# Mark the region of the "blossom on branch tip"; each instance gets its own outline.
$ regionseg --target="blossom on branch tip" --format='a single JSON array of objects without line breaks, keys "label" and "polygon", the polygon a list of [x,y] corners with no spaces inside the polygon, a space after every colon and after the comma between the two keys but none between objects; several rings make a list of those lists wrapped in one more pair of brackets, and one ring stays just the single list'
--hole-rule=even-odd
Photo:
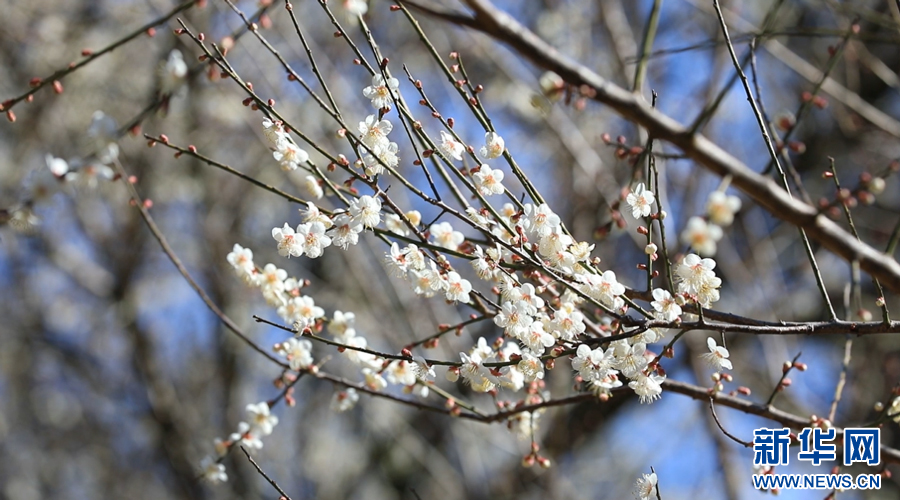
[{"label": "blossom on branch tip", "polygon": [[634,492],[635,496],[639,498],[639,500],[651,500],[655,497],[655,493],[657,485],[657,476],[655,472],[650,474],[644,474],[641,478],[637,479]]}]

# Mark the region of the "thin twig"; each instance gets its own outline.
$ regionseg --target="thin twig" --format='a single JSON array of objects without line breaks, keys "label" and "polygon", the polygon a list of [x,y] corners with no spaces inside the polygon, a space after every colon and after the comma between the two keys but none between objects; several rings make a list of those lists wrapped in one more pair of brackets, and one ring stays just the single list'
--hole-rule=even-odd
[{"label": "thin twig", "polygon": [[716,424],[723,434],[729,438],[745,447],[749,448],[753,446],[752,442],[745,441],[735,436],[726,430],[719,419],[715,409],[714,398],[710,396],[709,401],[709,407],[712,415]]},{"label": "thin twig", "polygon": [[241,450],[260,475],[267,480],[267,482],[275,488],[286,500],[291,500],[291,497],[271,478],[266,474],[254,460],[245,448],[244,446],[240,446]]}]

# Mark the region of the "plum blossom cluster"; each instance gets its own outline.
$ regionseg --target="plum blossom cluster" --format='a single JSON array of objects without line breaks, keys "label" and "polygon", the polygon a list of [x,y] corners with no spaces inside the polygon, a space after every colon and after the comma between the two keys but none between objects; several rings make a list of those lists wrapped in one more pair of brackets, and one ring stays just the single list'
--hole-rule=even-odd
[{"label": "plum blossom cluster", "polygon": [[201,476],[210,483],[218,483],[227,481],[227,474],[224,466],[220,463],[222,458],[228,453],[233,446],[238,445],[250,451],[260,450],[263,446],[262,438],[271,435],[279,420],[277,416],[271,413],[269,403],[265,402],[246,405],[246,421],[239,422],[236,432],[232,433],[227,439],[216,438],[213,443],[216,456],[209,455],[201,461]]},{"label": "plum blossom cluster", "polygon": [[[626,297],[627,290],[614,271],[599,269],[599,260],[592,257],[594,245],[574,238],[548,204],[519,201],[503,186],[504,172],[484,162],[507,155],[505,140],[494,131],[487,132],[477,158],[453,130],[442,130],[431,152],[451,168],[469,152],[477,165],[456,170],[471,180],[467,187],[483,206],[468,206],[463,213],[445,209],[431,224],[423,224],[422,214],[416,210],[402,212],[377,184],[380,174],[400,175],[399,145],[390,139],[394,126],[385,116],[399,101],[399,81],[376,74],[362,93],[377,111],[358,123],[358,137],[349,141],[360,157],[353,166],[342,164],[354,177],[360,169],[377,194],[342,197],[346,207],[327,211],[309,202],[296,226],[286,223],[271,230],[280,256],[320,258],[330,246],[345,249],[357,244],[363,231],[388,229],[383,235],[404,241],[392,241],[384,261],[391,275],[403,279],[415,293],[425,298],[438,297],[461,308],[471,308],[498,327],[499,337],[482,336],[469,348],[460,349],[458,361],[444,361],[447,381],[465,383],[476,393],[490,393],[499,409],[545,401],[551,398],[543,389],[547,372],[568,354],[576,386],[606,400],[625,385],[645,404],[660,398],[666,377],[653,346],[664,338],[661,329],[638,328],[616,340],[604,341],[604,335],[630,332],[618,322],[635,306],[648,319],[678,325],[687,303],[707,307],[718,300],[722,280],[715,275],[715,261],[691,253],[672,266],[676,280],[671,289],[653,288],[647,312]],[[453,399],[437,387],[431,362],[404,350],[402,357],[371,348],[368,339],[357,332],[355,313],[337,310],[329,318],[311,297],[303,294],[304,283],[272,263],[257,268],[252,251],[237,244],[227,258],[239,279],[258,289],[283,320],[291,324],[297,335],[273,346],[295,372],[315,370],[312,340],[338,343],[340,352],[358,371],[360,389],[377,392],[395,389],[426,399],[434,391],[454,406]],[[282,124],[268,119],[262,122],[276,160],[287,170],[298,169],[309,157],[287,134]],[[625,199],[635,219],[661,217],[655,193],[639,183]],[[541,410],[514,413],[506,422],[519,436],[533,438]],[[338,413],[352,409],[359,399],[358,390],[347,386],[336,391],[329,406]],[[709,223],[723,224],[740,205],[710,197]],[[731,369],[728,351],[710,339],[710,353],[704,356],[718,371]],[[252,423],[266,418],[256,415],[228,442],[257,438],[272,430]],[[510,201],[495,209],[485,198],[508,194]],[[215,462],[207,463],[209,479],[221,478],[224,473]],[[483,295],[467,277],[474,274],[492,293]],[[500,392],[524,393],[516,403],[499,399]],[[460,221],[485,237],[467,239]],[[306,184],[323,196],[319,181],[310,175]],[[468,260],[472,269],[454,267],[451,259]],[[535,451],[525,458],[549,466]],[[654,256],[658,249],[648,240],[647,253]],[[317,336],[325,328],[333,341]]]},{"label": "plum blossom cluster", "polygon": [[253,260],[253,251],[235,243],[233,250],[227,256],[227,260],[232,267],[236,275],[249,286],[259,289],[267,303],[274,308],[282,319],[291,324],[299,331],[313,326],[319,318],[324,317],[324,309],[315,305],[314,299],[301,293],[305,283],[293,277],[288,277],[287,271],[270,262],[261,268],[257,267]]}]

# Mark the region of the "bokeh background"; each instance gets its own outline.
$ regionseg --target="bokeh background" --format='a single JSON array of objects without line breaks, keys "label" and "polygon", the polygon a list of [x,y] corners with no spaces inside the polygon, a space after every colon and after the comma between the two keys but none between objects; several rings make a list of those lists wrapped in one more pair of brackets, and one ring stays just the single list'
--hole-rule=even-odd
[{"label": "bokeh background", "polygon": [[[302,176],[281,172],[262,138],[261,114],[241,105],[244,96],[233,82],[210,77],[189,38],[173,36],[174,19],[64,79],[61,96],[45,89],[16,109],[17,123],[0,122],[0,205],[6,215],[32,210],[41,222],[27,232],[5,223],[0,232],[0,496],[18,500],[46,498],[278,498],[239,452],[225,458],[229,483],[213,487],[197,482],[200,460],[244,418],[244,405],[273,398],[279,370],[228,333],[178,274],[129,202],[122,183],[100,182],[95,188],[59,186],[49,179],[44,155],[81,159],[94,151],[87,129],[96,110],[128,125],[156,100],[157,68],[174,48],[183,52],[192,74],[171,100],[168,114],[148,113],[142,131],[170,138],[289,192],[300,192]],[[730,441],[716,428],[705,403],[668,393],[649,407],[624,393],[603,404],[591,402],[551,409],[541,416],[538,440],[554,467],[527,469],[519,465],[529,446],[503,426],[453,420],[364,396],[356,408],[340,415],[329,411],[333,385],[308,379],[296,385],[296,407],[275,407],[280,422],[255,459],[294,498],[628,498],[635,478],[655,467],[665,500],[700,498],[754,499],[764,495],[750,488],[752,452]],[[356,312],[358,330],[375,347],[388,352],[465,317],[467,311],[416,297],[401,281],[388,277],[381,263],[386,247],[370,235],[348,252],[330,251],[321,259],[284,259],[277,255],[270,228],[300,221],[296,206],[217,170],[125,133],[118,142],[122,161],[179,256],[217,304],[265,347],[285,339],[283,332],[254,323],[253,314],[277,320],[275,312],[234,276],[224,257],[236,242],[255,250],[257,264],[272,262],[313,283],[309,291],[324,309]],[[844,88],[805,118],[793,139],[805,143],[805,153],[790,153],[812,199],[834,198],[834,186],[820,175],[834,156],[843,184],[854,187],[861,172],[881,172],[900,155],[899,139],[862,119],[859,107],[881,110],[896,126],[900,111],[900,14],[894,1],[767,0],[756,2],[724,1],[737,50],[742,53],[775,3],[783,4],[757,50],[759,80],[769,114],[799,108],[802,93],[815,87],[801,63],[822,70],[852,21],[860,24],[830,75]],[[610,208],[635,175],[634,165],[601,139],[604,133],[641,145],[644,133],[599,104],[553,103],[540,94],[541,70],[484,35],[418,15],[439,54],[459,51],[508,147],[578,239],[597,243],[595,254],[627,284],[639,286],[645,278],[635,268],[643,250],[632,228],[616,228]],[[99,49],[173,8],[174,1],[2,0],[0,101],[25,92],[30,78],[49,74],[78,58],[82,48]],[[783,224],[745,198],[744,207],[719,246],[717,270],[725,282],[718,309],[761,319],[824,320],[823,305],[795,228]],[[642,90],[659,92],[658,108],[683,123],[690,123],[734,75],[710,1],[664,0]],[[623,87],[630,89],[653,0],[509,0],[497,3],[556,47]],[[733,336],[729,339],[736,383],[753,389],[753,400],[764,401],[781,375],[781,364],[799,353],[809,367],[777,401],[777,406],[800,415],[827,414],[844,354],[845,338]],[[401,14],[389,12],[389,2],[373,0],[366,19],[396,75],[404,63],[466,140],[479,145],[483,135]],[[329,119],[252,36],[239,36],[227,56],[238,71],[307,134],[331,151],[350,154]],[[900,379],[900,341],[886,334],[854,341],[845,392],[835,420],[840,427],[866,423]],[[315,1],[293,5],[331,89],[351,124],[371,111],[360,90],[370,82]],[[672,242],[689,217],[703,213],[707,194],[722,182],[665,145],[656,148],[677,157],[661,160]],[[769,161],[742,89],[735,84],[702,132],[758,171]],[[863,240],[884,249],[900,214],[899,181],[891,176],[876,203],[853,210]],[[282,2],[274,2],[260,22],[263,33],[302,75],[315,82]],[[215,42],[241,31],[242,22],[224,2],[212,0],[179,16]],[[671,378],[708,386],[710,371],[697,357],[706,350],[703,332],[691,332],[665,367]],[[840,316],[855,314],[843,304],[851,266],[828,252],[815,250]],[[492,341],[501,332],[487,323],[444,341],[430,356],[451,359],[481,335]],[[768,422],[720,408],[722,424],[743,439]],[[329,349],[316,345],[315,358],[334,357],[323,369],[353,378],[352,366]],[[573,392],[570,372],[565,366],[549,375],[547,386],[560,396]],[[881,492],[841,492],[839,498],[898,498],[898,485],[887,479]],[[391,194],[431,220],[438,213],[405,197],[398,184]],[[863,304],[878,315],[869,278],[862,276]],[[823,498],[827,492],[785,491],[782,498]],[[893,424],[884,428],[883,444],[899,445]],[[828,472],[796,463],[778,472]],[[410,164],[408,145],[400,151],[412,179],[423,181]],[[260,11],[257,2],[236,2],[249,15]],[[339,1],[329,3],[342,20],[352,26]],[[440,7],[465,13],[465,6],[451,0]],[[405,80],[400,86],[412,103],[418,100]],[[841,102],[858,95],[856,110]],[[888,296],[888,305],[900,312],[897,297]],[[358,29],[349,28],[360,45],[365,41]],[[487,409],[491,404],[459,388]]]}]

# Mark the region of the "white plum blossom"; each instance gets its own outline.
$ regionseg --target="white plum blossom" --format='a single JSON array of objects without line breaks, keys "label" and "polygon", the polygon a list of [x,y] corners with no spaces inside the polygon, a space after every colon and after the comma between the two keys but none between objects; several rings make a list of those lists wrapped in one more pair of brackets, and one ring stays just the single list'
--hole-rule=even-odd
[{"label": "white plum blossom", "polygon": [[258,450],[262,448],[263,444],[257,432],[246,422],[241,421],[237,427],[237,432],[229,436],[229,440],[247,448],[250,450]]},{"label": "white plum blossom", "polygon": [[237,276],[248,284],[255,284],[256,274],[256,267],[253,260],[253,253],[251,249],[245,248],[238,244],[235,244],[232,251],[226,257],[227,262],[232,265]]},{"label": "white plum blossom", "polygon": [[527,204],[524,205],[524,218],[523,216],[524,228],[530,237],[540,238],[551,233],[553,229],[560,226],[561,222],[559,216],[552,211],[546,203],[538,206]]},{"label": "white plum blossom", "polygon": [[69,173],[70,169],[68,162],[66,160],[47,154],[45,157],[46,164],[51,173],[58,179],[63,179]]},{"label": "white plum blossom", "polygon": [[362,143],[369,147],[374,149],[378,145],[388,143],[387,135],[392,131],[393,126],[391,122],[383,119],[380,121],[376,115],[368,115],[364,121],[359,123],[358,129]]},{"label": "white plum blossom", "polygon": [[200,465],[202,471],[201,473],[204,480],[212,484],[215,484],[227,481],[227,474],[225,471],[225,466],[217,462],[215,458],[211,456],[205,456]]},{"label": "white plum blossom", "polygon": [[568,250],[572,255],[578,262],[590,260],[591,254],[596,245],[592,244],[589,244],[586,242],[578,242],[569,246]]},{"label": "white plum blossom", "polygon": [[355,313],[351,312],[344,312],[336,310],[333,315],[332,319],[328,324],[328,332],[332,334],[337,341],[344,343],[349,339],[355,336]]},{"label": "white plum blossom", "polygon": [[393,142],[376,144],[373,148],[374,155],[368,153],[365,158],[365,173],[370,176],[379,175],[383,173],[386,166],[392,169],[396,168],[399,164],[399,155],[398,157],[399,146]]},{"label": "white plum blossom", "polygon": [[278,121],[273,121],[266,117],[262,122],[264,135],[269,143],[274,146],[282,139],[286,140],[286,135],[284,131],[282,122]]},{"label": "white plum blossom", "polygon": [[[541,255],[549,257],[553,256],[562,252],[572,244],[573,240],[570,236],[564,233],[562,226],[556,226],[540,238],[538,250]],[[558,259],[562,261],[567,259]]]},{"label": "white plum blossom", "polygon": [[417,370],[416,365],[404,360],[393,360],[384,371],[387,381],[391,383],[406,386],[410,386],[416,384],[417,378]]},{"label": "white plum blossom", "polygon": [[158,75],[160,83],[160,93],[164,95],[173,93],[183,82],[188,71],[188,67],[184,60],[183,55],[178,49],[173,49],[170,53],[165,63],[160,66]]},{"label": "white plum blossom", "polygon": [[460,370],[460,374],[463,378],[465,382],[469,384],[475,392],[487,392],[491,390],[496,386],[495,382],[495,378],[486,367],[484,367],[482,357],[477,353],[473,353],[471,357],[465,353],[460,353],[462,364]]},{"label": "white plum blossom", "polygon": [[380,199],[368,195],[364,195],[350,202],[349,210],[352,221],[361,223],[364,227],[369,228],[377,226],[381,219],[380,213],[382,206]]},{"label": "white plum blossom", "polygon": [[528,352],[521,353],[521,359],[516,366],[519,371],[523,374],[525,381],[530,382],[536,380],[540,380],[544,378],[544,365],[540,358]]},{"label": "white plum blossom", "polygon": [[506,301],[501,304],[501,310],[494,316],[493,320],[496,325],[504,329],[506,334],[513,337],[517,337],[526,331],[533,321],[530,311],[532,307],[527,303],[523,301],[514,302],[510,301]]},{"label": "white plum blossom", "polygon": [[271,434],[275,425],[278,423],[278,417],[270,413],[270,408],[268,402],[261,402],[256,404],[248,404],[246,407],[251,432],[260,436],[266,436]]},{"label": "white plum blossom", "polygon": [[311,175],[307,175],[304,179],[304,188],[311,197],[316,199],[320,199],[324,196],[324,192],[321,186],[318,181],[315,177]]},{"label": "white plum blossom", "polygon": [[707,258],[702,259],[697,254],[688,254],[683,258],[681,263],[674,268],[677,277],[679,293],[686,293],[696,297],[699,304],[704,307],[708,307],[712,303],[719,300],[719,290],[722,280],[716,276],[714,270],[716,263],[713,259]]},{"label": "white plum blossom", "polygon": [[718,346],[715,340],[711,336],[707,340],[707,345],[710,352],[702,355],[709,365],[717,371],[728,370],[734,369],[729,358],[729,352],[724,346]]},{"label": "white plum blossom", "polygon": [[359,235],[363,230],[363,226],[361,222],[353,219],[347,214],[339,214],[333,220],[334,226],[327,232],[331,239],[331,244],[346,251],[349,246],[358,244],[359,239]]},{"label": "white plum blossom", "polygon": [[452,271],[446,274],[445,288],[444,288],[447,301],[456,301],[466,303],[471,299],[469,295],[472,290],[472,287],[469,281],[460,277],[458,273]]},{"label": "white plum blossom", "polygon": [[[349,348],[344,351],[344,355],[353,363],[364,369],[375,370],[380,370],[382,361],[373,354]],[[367,348],[367,340],[361,336],[355,336],[348,339],[343,342],[348,346],[364,349]]]},{"label": "white plum blossom", "polygon": [[284,269],[277,268],[274,264],[268,263],[262,270],[258,278],[260,287],[262,288],[264,292],[268,290],[274,293],[282,293],[285,289],[284,281],[287,277],[287,273]]},{"label": "white plum blossom", "polygon": [[621,297],[625,292],[625,286],[619,283],[614,272],[609,269],[600,275],[592,274],[578,276],[586,282],[585,293],[611,308],[615,310],[622,308],[624,305],[624,301]]},{"label": "white plum blossom", "polygon": [[488,165],[483,164],[478,171],[472,174],[478,192],[484,196],[497,195],[502,194],[505,189],[502,183],[504,176],[504,172],[498,169],[491,169]]},{"label": "white plum blossom", "polygon": [[675,300],[673,296],[666,290],[657,288],[652,291],[653,300],[651,304],[655,311],[656,318],[664,321],[671,322],[675,321],[682,314],[682,310],[680,306]]},{"label": "white plum blossom", "polygon": [[347,411],[353,408],[359,400],[359,396],[357,392],[354,388],[347,388],[347,389],[335,392],[332,398],[330,405],[331,410],[339,413]]},{"label": "white plum blossom", "polygon": [[[393,102],[392,96],[396,97],[398,95],[397,90],[399,86],[399,80],[395,78],[390,78],[386,81],[382,75],[378,74],[372,76],[372,85],[364,88],[363,95],[370,100],[372,105],[376,110],[385,109],[391,109]],[[352,0],[356,3],[359,3],[359,0]]]},{"label": "white plum blossom", "polygon": [[301,255],[304,254],[310,258],[317,258],[323,254],[325,248],[331,245],[332,241],[330,237],[325,234],[326,228],[323,223],[317,221],[311,223],[299,225],[296,232],[296,237],[299,241],[301,248]]},{"label": "white plum blossom", "polygon": [[715,255],[717,248],[716,242],[722,238],[723,232],[719,226],[708,223],[705,219],[695,216],[690,218],[681,234],[681,242],[692,247],[696,252],[702,256],[707,257]]},{"label": "white plum blossom", "polygon": [[584,315],[571,304],[571,307],[563,307],[553,313],[552,332],[560,338],[564,340],[573,340],[579,335],[583,334],[586,328],[584,321]]},{"label": "white plum blossom", "polygon": [[388,230],[394,233],[399,235],[406,236],[410,234],[410,232],[404,221],[396,214],[388,214],[385,218],[385,225]]},{"label": "white plum blossom", "polygon": [[622,374],[630,379],[634,379],[647,368],[649,361],[645,355],[646,347],[645,343],[637,343],[630,345],[625,341],[616,341],[614,346],[615,366]]},{"label": "white plum blossom", "polygon": [[576,357],[572,359],[572,365],[574,369],[578,371],[582,378],[586,382],[592,382],[599,381],[617,372],[613,369],[614,355],[613,348],[605,351],[599,346],[593,350],[588,346],[582,343],[576,351]]},{"label": "white plum blossom", "polygon": [[320,209],[312,202],[307,202],[307,210],[299,210],[303,217],[303,223],[308,223],[319,222],[323,224],[326,229],[333,227],[333,222],[330,217],[320,211]]},{"label": "white plum blossom", "polygon": [[303,252],[302,240],[286,222],[282,228],[272,228],[272,236],[276,241],[279,255],[288,257],[291,256],[300,256]]},{"label": "white plum blossom", "polygon": [[487,159],[494,159],[500,157],[503,153],[505,149],[505,140],[495,132],[487,132],[485,135],[485,145],[480,150],[480,154]]},{"label": "white plum blossom", "polygon": [[455,231],[449,222],[442,222],[440,223],[432,224],[429,229],[430,234],[435,239],[435,244],[449,250],[456,251],[465,238],[461,232]]},{"label": "white plum blossom", "polygon": [[374,391],[380,391],[387,387],[387,381],[376,371],[370,368],[364,368],[361,370],[364,377],[365,385],[370,389]]},{"label": "white plum blossom", "polygon": [[553,346],[557,340],[551,334],[545,331],[543,322],[539,321],[533,321],[530,326],[520,333],[517,338],[533,353],[537,355],[543,354],[546,348]]},{"label": "white plum blossom", "polygon": [[313,326],[319,318],[324,317],[324,310],[320,307],[315,305],[314,298],[307,296],[293,297],[289,302],[296,308],[296,312],[293,316],[294,323],[293,324],[295,330],[300,331]]},{"label": "white plum blossom", "polygon": [[649,216],[651,212],[653,204],[655,200],[655,196],[653,192],[646,189],[644,183],[639,183],[632,192],[627,195],[626,202],[632,209],[632,216],[636,219]]},{"label": "white plum blossom", "polygon": [[640,373],[629,382],[629,386],[639,397],[641,403],[651,403],[660,397],[662,390],[662,384],[666,377],[655,373],[648,375]]},{"label": "white plum blossom", "polygon": [[313,364],[312,349],[312,345],[310,341],[306,339],[298,339],[293,337],[288,339],[279,346],[279,352],[287,358],[292,370],[297,371],[307,368]]},{"label": "white plum blossom", "polygon": [[278,137],[273,154],[276,161],[278,161],[283,171],[289,171],[297,169],[301,163],[305,163],[309,158],[309,154],[285,136]]},{"label": "white plum blossom", "polygon": [[655,497],[655,493],[657,485],[657,476],[655,472],[650,474],[644,474],[641,478],[637,479],[634,491],[635,496],[640,500],[651,500]]},{"label": "white plum blossom", "polygon": [[718,190],[710,193],[707,203],[706,210],[708,216],[711,222],[721,227],[727,227],[733,223],[735,213],[740,210],[742,204],[740,197],[727,195],[723,192]]},{"label": "white plum blossom", "polygon": [[462,156],[465,151],[465,146],[461,143],[455,140],[452,135],[444,131],[440,132],[441,139],[437,147],[442,154],[449,159],[462,160]]}]

